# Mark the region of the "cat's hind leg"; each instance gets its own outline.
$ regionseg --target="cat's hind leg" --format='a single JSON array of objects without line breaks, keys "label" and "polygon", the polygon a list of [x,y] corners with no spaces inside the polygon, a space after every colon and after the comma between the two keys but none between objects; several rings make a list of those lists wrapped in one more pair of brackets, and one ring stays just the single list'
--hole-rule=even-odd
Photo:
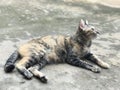
[{"label": "cat's hind leg", "polygon": [[26,68],[28,65],[29,60],[33,59],[30,57],[23,57],[16,65],[16,67],[21,74],[27,79],[31,79],[33,76],[33,74]]},{"label": "cat's hind leg", "polygon": [[47,83],[47,79],[45,75],[41,72],[40,73],[40,69],[42,69],[47,63],[47,61],[45,60],[41,60],[37,65],[33,65],[35,66],[29,68],[29,71],[37,78],[42,82],[45,83]]}]

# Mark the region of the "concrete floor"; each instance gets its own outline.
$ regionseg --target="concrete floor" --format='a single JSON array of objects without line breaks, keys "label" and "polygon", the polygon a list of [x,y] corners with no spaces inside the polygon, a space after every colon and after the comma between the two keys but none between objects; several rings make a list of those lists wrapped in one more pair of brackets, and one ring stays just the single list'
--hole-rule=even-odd
[{"label": "concrete floor", "polygon": [[[1,59],[0,64],[0,76],[1,74],[0,81],[0,90],[120,90],[120,34],[120,8],[112,6],[106,6],[102,4],[100,4],[101,2],[90,3],[89,0],[87,2],[76,0],[20,0],[2,0],[0,3],[0,55]],[[47,35],[59,34],[66,35],[71,35],[76,31],[78,24],[78,23],[81,18],[86,19],[93,25],[101,32],[101,34],[93,43],[92,50],[98,57],[104,61],[109,63],[112,67],[108,70],[102,69],[101,73],[97,74],[91,72],[81,68],[75,67],[65,64],[49,65],[45,67],[45,68],[41,70],[44,74],[45,73],[48,78],[48,83],[46,84],[41,83],[40,81],[34,78],[31,80],[26,80],[18,73],[16,69],[11,73],[7,74],[4,72],[3,68],[5,63],[7,59],[14,50],[20,45],[29,40],[33,38],[40,37]]]}]

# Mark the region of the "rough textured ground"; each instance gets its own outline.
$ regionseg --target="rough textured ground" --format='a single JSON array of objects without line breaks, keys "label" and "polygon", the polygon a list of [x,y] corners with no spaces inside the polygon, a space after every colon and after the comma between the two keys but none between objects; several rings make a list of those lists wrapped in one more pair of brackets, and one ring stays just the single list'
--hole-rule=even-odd
[{"label": "rough textured ground", "polygon": [[[112,2],[112,0],[103,0],[104,2],[102,3],[107,3],[107,4],[102,5],[101,2],[95,2],[90,3],[91,0],[87,0],[87,2],[84,2],[80,0],[1,0],[0,3],[0,58],[1,56],[0,65],[0,90],[120,90],[120,34],[120,13],[119,2],[117,3],[113,0],[114,1],[114,5],[113,7],[110,7]],[[89,20],[91,24],[92,24],[97,27],[97,28],[101,33],[101,35],[93,42],[92,51],[97,54],[99,58],[100,58],[104,61],[109,63],[112,67],[108,70],[102,69],[101,73],[100,74],[96,74],[86,70],[65,64],[51,65],[47,66],[43,69],[41,71],[47,75],[49,80],[47,84],[43,84],[38,80],[34,78],[31,80],[26,80],[16,71],[18,70],[14,70],[13,73],[7,74],[3,71],[3,67],[5,62],[12,52],[21,44],[33,38],[38,37],[44,36],[50,34],[56,34],[71,35],[76,31],[78,24],[78,23],[81,18]],[[108,4],[106,1],[110,1]],[[117,7],[114,7],[116,5],[117,4]],[[104,6],[104,5],[108,5],[109,6]]]}]

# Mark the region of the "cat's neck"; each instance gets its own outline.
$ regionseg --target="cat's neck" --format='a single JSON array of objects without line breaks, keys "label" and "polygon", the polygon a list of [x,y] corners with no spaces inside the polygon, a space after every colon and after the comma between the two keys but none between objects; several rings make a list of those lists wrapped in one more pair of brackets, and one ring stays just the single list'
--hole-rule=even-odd
[{"label": "cat's neck", "polygon": [[84,46],[90,47],[92,42],[92,40],[87,37],[85,37],[87,36],[82,33],[78,32],[77,32],[71,37],[76,43],[80,44]]}]

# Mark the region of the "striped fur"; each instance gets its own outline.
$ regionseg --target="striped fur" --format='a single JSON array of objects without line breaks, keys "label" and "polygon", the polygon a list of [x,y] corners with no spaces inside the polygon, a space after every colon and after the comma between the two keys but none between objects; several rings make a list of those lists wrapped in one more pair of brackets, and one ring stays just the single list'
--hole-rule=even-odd
[{"label": "striped fur", "polygon": [[[38,78],[44,83],[48,82],[46,76],[42,73],[39,70],[48,64],[53,63],[67,63],[71,65],[81,67],[92,71],[97,73],[100,72],[100,68],[93,65],[84,61],[84,59],[90,60],[91,61],[100,66],[104,68],[109,68],[109,65],[101,60],[96,58],[90,51],[91,43],[92,45],[92,40],[96,37],[98,33],[94,28],[93,26],[88,25],[88,21],[87,24],[85,21],[81,20],[77,31],[73,36],[65,36],[59,35],[51,36],[51,35],[40,38],[34,39],[30,41],[18,48],[16,55],[15,52],[11,57],[13,58],[9,58],[6,63],[4,68],[6,72],[11,72],[14,68],[15,63],[18,58],[18,54],[17,56],[18,53],[21,59],[16,63],[16,67],[20,73],[28,79],[30,79],[34,76]],[[12,57],[14,56],[15,58]],[[8,68],[11,67],[13,68]]]}]

